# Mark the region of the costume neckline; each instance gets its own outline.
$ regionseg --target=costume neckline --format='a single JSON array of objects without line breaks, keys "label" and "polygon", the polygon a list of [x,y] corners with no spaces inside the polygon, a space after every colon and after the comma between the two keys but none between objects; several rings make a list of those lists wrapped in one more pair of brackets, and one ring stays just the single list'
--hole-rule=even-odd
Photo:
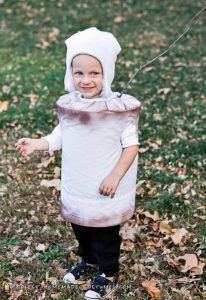
[{"label": "costume neckline", "polygon": [[[73,92],[75,93],[78,99],[82,102],[90,103],[95,102],[103,102],[107,101],[108,98],[102,97],[87,99],[89,98],[83,98],[81,93],[78,91]],[[114,92],[113,93],[112,91],[111,96],[116,96],[120,93]]]},{"label": "costume neckline", "polygon": [[86,99],[81,97],[81,93],[77,91],[74,91],[62,96],[57,100],[57,105],[59,109],[89,112],[111,111],[112,112],[124,112],[139,109],[141,105],[141,102],[137,99],[130,95],[124,94],[123,94],[120,99],[119,96],[118,98],[119,92],[112,92],[111,96],[108,98],[105,97],[99,98]]}]

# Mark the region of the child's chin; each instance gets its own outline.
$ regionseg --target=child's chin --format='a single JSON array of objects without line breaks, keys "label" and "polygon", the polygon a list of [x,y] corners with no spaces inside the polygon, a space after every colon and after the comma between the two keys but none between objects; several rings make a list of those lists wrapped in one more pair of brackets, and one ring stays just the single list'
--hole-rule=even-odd
[{"label": "child's chin", "polygon": [[83,97],[88,99],[97,98],[100,96],[95,94],[94,94],[90,92],[89,94],[89,92],[85,93],[84,91],[83,96]]}]

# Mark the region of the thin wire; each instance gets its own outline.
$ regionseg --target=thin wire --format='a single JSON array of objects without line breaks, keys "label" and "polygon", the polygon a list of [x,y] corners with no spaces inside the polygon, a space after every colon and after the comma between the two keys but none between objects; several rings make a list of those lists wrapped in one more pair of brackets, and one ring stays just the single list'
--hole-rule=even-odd
[{"label": "thin wire", "polygon": [[120,98],[124,92],[125,92],[132,81],[137,74],[138,73],[144,69],[149,65],[159,58],[167,53],[172,47],[176,46],[176,44],[191,28],[192,24],[193,24],[195,19],[206,9],[206,6],[203,6],[201,10],[196,13],[191,20],[185,27],[185,29],[181,35],[179,35],[179,37],[168,46],[168,48],[157,56],[152,59],[145,64],[139,67],[137,70],[130,79],[127,84],[123,87],[122,91],[118,97]]}]

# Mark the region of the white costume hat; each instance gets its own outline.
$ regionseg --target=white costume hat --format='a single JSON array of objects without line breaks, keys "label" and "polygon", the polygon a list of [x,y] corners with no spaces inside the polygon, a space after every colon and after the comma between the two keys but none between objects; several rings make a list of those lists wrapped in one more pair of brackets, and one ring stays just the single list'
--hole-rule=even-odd
[{"label": "white costume hat", "polygon": [[91,55],[97,58],[101,63],[103,70],[103,89],[101,95],[103,97],[109,97],[112,92],[111,89],[111,85],[114,78],[115,70],[115,64],[117,57],[121,50],[121,47],[116,39],[111,33],[98,30],[96,27],[92,27],[85,30],[77,32],[65,41],[67,47],[66,64],[66,73],[64,81],[66,91],[71,92],[75,90],[72,76],[71,63],[74,57],[79,54],[86,54]]}]

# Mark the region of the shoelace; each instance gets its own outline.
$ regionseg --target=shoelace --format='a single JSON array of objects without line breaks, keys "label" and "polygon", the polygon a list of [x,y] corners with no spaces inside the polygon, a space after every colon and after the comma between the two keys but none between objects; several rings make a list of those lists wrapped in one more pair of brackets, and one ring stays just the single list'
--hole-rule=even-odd
[{"label": "shoelace", "polygon": [[77,262],[76,266],[75,266],[71,272],[75,277],[78,277],[82,275],[80,274],[83,274],[87,269],[88,271],[89,267],[86,263],[82,262]]},{"label": "shoelace", "polygon": [[104,292],[105,287],[112,282],[106,278],[103,277],[99,275],[97,277],[96,275],[94,282],[91,287],[91,291],[92,290],[98,293],[102,296]]}]

